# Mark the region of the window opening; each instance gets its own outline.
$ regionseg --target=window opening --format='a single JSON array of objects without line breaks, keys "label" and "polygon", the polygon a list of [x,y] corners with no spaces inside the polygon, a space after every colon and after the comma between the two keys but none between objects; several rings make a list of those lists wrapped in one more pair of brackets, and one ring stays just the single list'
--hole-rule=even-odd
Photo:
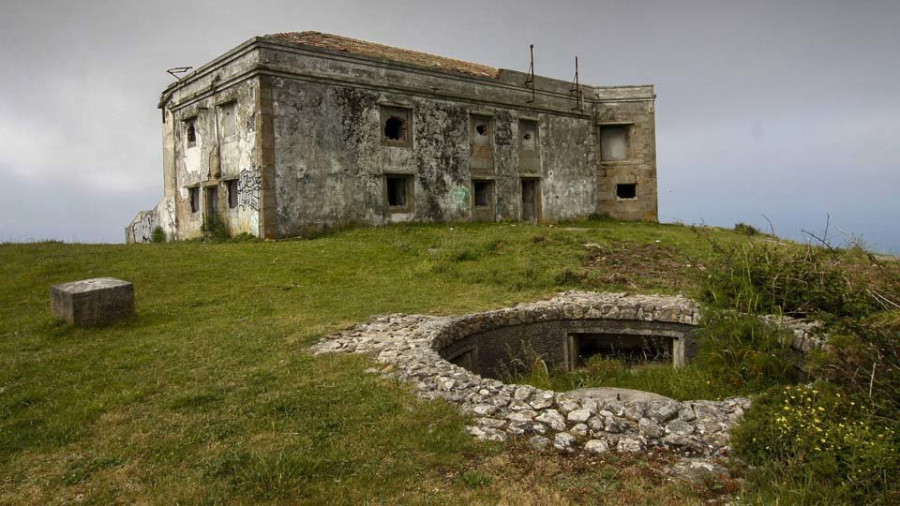
[{"label": "window opening", "polygon": [[408,185],[409,178],[400,176],[386,177],[388,205],[391,207],[408,207]]},{"label": "window opening", "polygon": [[623,161],[629,159],[628,132],[628,125],[616,125],[614,126],[604,126],[600,128],[600,141],[601,161],[605,162],[616,161]]},{"label": "window opening", "polygon": [[205,187],[205,192],[206,208],[207,214],[215,214],[218,210],[218,188],[215,186],[211,186],[206,188]]},{"label": "window opening", "polygon": [[595,333],[572,333],[575,363],[575,367],[583,365],[588,358],[598,355],[621,361],[629,365],[637,365],[652,362],[672,362],[673,350],[673,338],[661,336]]},{"label": "window opening", "polygon": [[385,123],[385,137],[390,140],[401,141],[406,141],[406,128],[404,120],[395,116],[391,116]]},{"label": "window opening", "polygon": [[186,135],[187,143],[188,147],[194,147],[196,144],[196,131],[194,121],[192,120],[187,123],[187,128]]},{"label": "window opening", "polygon": [[199,191],[197,187],[190,187],[189,190],[189,199],[192,213],[197,213],[199,210]]},{"label": "window opening", "polygon": [[236,179],[226,181],[226,186],[228,198],[228,205],[230,209],[234,209],[238,207],[239,201],[239,193],[238,180]]},{"label": "window opening", "polygon": [[636,184],[631,183],[629,184],[616,184],[616,194],[617,198],[622,199],[636,199]]},{"label": "window opening", "polygon": [[476,207],[490,207],[491,203],[491,193],[492,186],[490,181],[473,181],[474,191],[474,202]]}]

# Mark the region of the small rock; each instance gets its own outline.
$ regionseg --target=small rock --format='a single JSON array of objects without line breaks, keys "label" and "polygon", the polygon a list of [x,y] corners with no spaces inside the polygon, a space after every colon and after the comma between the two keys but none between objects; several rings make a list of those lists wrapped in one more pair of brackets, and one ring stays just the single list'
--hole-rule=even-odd
[{"label": "small rock", "polygon": [[654,421],[648,418],[642,418],[639,422],[638,426],[639,428],[639,432],[646,437],[655,439],[664,436],[664,430]]},{"label": "small rock", "polygon": [[596,454],[603,454],[609,452],[609,445],[605,441],[601,440],[594,439],[587,442],[584,447],[584,450],[589,453]]},{"label": "small rock", "polygon": [[617,451],[621,453],[635,453],[642,452],[645,448],[645,444],[640,438],[626,437],[622,437],[618,442],[617,447]]},{"label": "small rock", "polygon": [[573,452],[576,444],[576,440],[574,436],[566,432],[556,433],[554,440],[553,446],[558,450],[564,452]]},{"label": "small rock", "polygon": [[589,433],[589,429],[587,425],[583,423],[578,423],[572,427],[569,431],[569,433],[575,436],[580,439],[586,439]]},{"label": "small rock", "polygon": [[557,411],[553,409],[545,410],[545,411],[535,418],[536,421],[544,423],[550,426],[554,431],[564,431],[566,427],[565,418]]},{"label": "small rock", "polygon": [[701,482],[710,477],[720,478],[723,477],[730,477],[730,473],[727,468],[712,462],[701,459],[692,459],[686,458],[681,460],[668,469],[667,473],[673,476],[695,482]]},{"label": "small rock", "polygon": [[536,435],[531,437],[528,441],[530,446],[534,449],[538,451],[544,452],[549,450],[553,444],[551,440],[545,437]]},{"label": "small rock", "polygon": [[576,409],[569,412],[567,416],[567,420],[571,422],[581,423],[589,420],[591,416],[590,410],[582,409]]}]

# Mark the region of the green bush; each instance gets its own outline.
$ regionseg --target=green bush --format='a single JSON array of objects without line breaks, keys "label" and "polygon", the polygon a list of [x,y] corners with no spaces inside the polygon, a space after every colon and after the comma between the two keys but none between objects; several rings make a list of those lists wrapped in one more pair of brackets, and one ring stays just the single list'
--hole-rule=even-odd
[{"label": "green bush", "polygon": [[151,239],[151,243],[162,243],[166,242],[166,236],[165,232],[161,226],[157,226],[152,230]]},{"label": "green bush", "polygon": [[846,320],[833,327],[829,337],[828,350],[813,363],[813,373],[818,377],[839,386],[870,409],[875,416],[896,420],[900,403],[900,310],[877,315],[861,321]]},{"label": "green bush", "polygon": [[204,240],[215,242],[222,242],[229,239],[230,235],[225,224],[218,215],[212,214],[205,217],[201,230],[203,233]]},{"label": "green bush", "polygon": [[793,335],[790,331],[775,323],[764,321],[755,315],[739,313],[731,310],[710,310],[705,311],[702,325],[694,332],[699,344],[699,351],[695,360],[698,366],[715,376],[719,382],[744,390],[761,391],[773,385],[794,383],[799,380],[798,355],[791,347]]},{"label": "green bush", "polygon": [[755,400],[753,407],[745,416],[741,424],[732,431],[732,442],[737,455],[753,466],[759,466],[750,479],[759,481],[762,476],[770,481],[764,485],[767,491],[796,489],[796,482],[813,483],[817,486],[803,487],[800,494],[804,502],[818,503],[820,499],[832,503],[870,503],[896,495],[898,491],[894,475],[900,464],[896,424],[872,416],[865,408],[834,386],[824,382],[811,385],[775,387]]},{"label": "green bush", "polygon": [[734,231],[740,234],[749,236],[753,236],[763,234],[757,228],[743,222],[735,223]]},{"label": "green bush", "polygon": [[717,307],[757,313],[801,315],[830,315],[836,317],[867,315],[884,308],[866,290],[865,281],[853,277],[842,251],[812,247],[784,246],[756,240],[749,240],[736,245],[713,244],[716,256],[707,266],[707,274],[699,295],[701,300]]}]

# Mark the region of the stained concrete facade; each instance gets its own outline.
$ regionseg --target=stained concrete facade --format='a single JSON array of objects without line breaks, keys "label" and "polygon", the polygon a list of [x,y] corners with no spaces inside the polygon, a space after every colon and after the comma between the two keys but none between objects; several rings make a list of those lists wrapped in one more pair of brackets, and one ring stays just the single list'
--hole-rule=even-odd
[{"label": "stained concrete facade", "polygon": [[170,240],[199,237],[204,221],[217,216],[231,234],[245,233],[262,238],[286,238],[354,224],[377,225],[409,221],[526,221],[546,223],[603,214],[622,220],[657,220],[654,91],[652,86],[583,87],[573,92],[572,83],[410,51],[314,32],[300,32],[255,37],[184,77],[164,90],[161,99],[165,194],[155,210],[140,213],[125,230],[128,242],[147,242],[159,226]]}]

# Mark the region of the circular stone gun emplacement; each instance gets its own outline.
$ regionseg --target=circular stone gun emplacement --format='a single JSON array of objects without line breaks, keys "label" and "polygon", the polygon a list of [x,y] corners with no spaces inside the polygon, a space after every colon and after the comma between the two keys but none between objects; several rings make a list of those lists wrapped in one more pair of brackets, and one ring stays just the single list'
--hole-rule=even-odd
[{"label": "circular stone gun emplacement", "polygon": [[535,352],[551,366],[573,369],[585,355],[608,352],[611,341],[632,350],[641,342],[662,359],[680,367],[694,353],[689,331],[699,323],[699,305],[687,298],[607,293],[567,292],[548,300],[462,316],[440,317],[401,314],[377,317],[372,321],[328,337],[313,346],[313,353],[343,352],[364,353],[373,356],[378,362],[391,365],[384,374],[412,383],[423,399],[443,399],[458,406],[463,413],[475,416],[475,423],[465,430],[481,440],[504,441],[511,435],[529,437],[532,446],[567,452],[642,452],[650,448],[668,448],[694,455],[715,456],[728,452],[729,431],[750,405],[748,398],[736,397],[718,401],[677,401],[650,393],[619,389],[588,389],[562,393],[499,381],[503,370],[528,351]]}]

